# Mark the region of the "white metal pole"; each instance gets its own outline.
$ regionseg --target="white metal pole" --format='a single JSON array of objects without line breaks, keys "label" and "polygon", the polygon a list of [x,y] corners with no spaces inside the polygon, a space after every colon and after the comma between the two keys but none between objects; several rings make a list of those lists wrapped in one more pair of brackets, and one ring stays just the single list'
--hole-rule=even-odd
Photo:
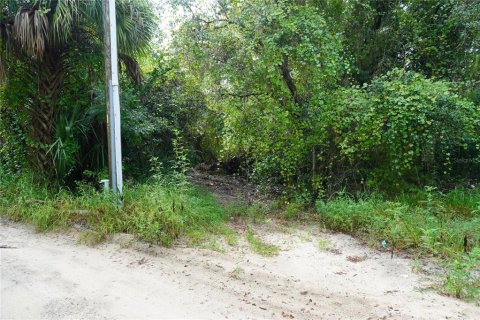
[{"label": "white metal pole", "polygon": [[109,87],[109,102],[110,138],[110,165],[112,192],[121,194],[123,190],[122,161],[121,138],[121,124],[120,105],[119,90],[118,67],[117,33],[116,24],[116,15],[115,0],[106,0],[108,3],[108,8],[106,14],[108,14],[107,21],[109,25],[110,48],[106,48],[106,50],[110,50],[110,66],[111,70],[108,83]]}]

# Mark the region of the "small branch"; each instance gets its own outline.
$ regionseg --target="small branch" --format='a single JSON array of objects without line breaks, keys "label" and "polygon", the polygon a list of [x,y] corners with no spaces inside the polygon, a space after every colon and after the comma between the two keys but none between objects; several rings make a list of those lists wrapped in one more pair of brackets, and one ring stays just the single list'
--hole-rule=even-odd
[{"label": "small branch", "polygon": [[0,249],[16,249],[17,247],[5,245],[0,245]]}]

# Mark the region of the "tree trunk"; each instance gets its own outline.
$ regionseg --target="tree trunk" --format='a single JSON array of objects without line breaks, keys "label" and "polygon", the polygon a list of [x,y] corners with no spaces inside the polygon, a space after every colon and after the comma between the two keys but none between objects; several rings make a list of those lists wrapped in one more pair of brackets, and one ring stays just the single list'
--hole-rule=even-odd
[{"label": "tree trunk", "polygon": [[293,100],[295,104],[301,104],[301,102],[298,96],[297,89],[294,81],[291,75],[288,59],[285,55],[282,62],[283,63],[279,66],[280,68],[281,74],[285,83],[287,86],[289,90]]},{"label": "tree trunk", "polygon": [[64,85],[64,68],[62,54],[58,52],[46,52],[42,60],[37,62],[37,92],[34,94],[33,103],[30,110],[31,122],[31,133],[34,145],[33,146],[31,161],[33,166],[37,169],[49,175],[55,174],[54,157],[50,149],[55,140],[55,118],[58,100]]}]

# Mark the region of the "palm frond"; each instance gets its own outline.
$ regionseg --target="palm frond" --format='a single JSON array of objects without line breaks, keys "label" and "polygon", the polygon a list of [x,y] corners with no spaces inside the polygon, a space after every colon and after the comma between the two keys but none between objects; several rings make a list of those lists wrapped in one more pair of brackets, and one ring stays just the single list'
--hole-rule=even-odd
[{"label": "palm frond", "polygon": [[57,2],[56,6],[51,19],[51,34],[52,42],[57,45],[64,43],[66,43],[71,36],[71,31],[76,19],[78,19],[79,9],[78,0],[62,0]]},{"label": "palm frond", "polygon": [[154,31],[155,19],[150,1],[146,0],[117,0],[117,12],[116,16],[117,20],[117,33],[119,49],[124,53],[129,55],[133,54],[142,53],[147,49]]},{"label": "palm frond", "polygon": [[25,52],[33,57],[39,58],[43,56],[48,42],[49,21],[45,13],[31,7],[22,7],[16,15],[15,17],[13,29],[13,38]]}]

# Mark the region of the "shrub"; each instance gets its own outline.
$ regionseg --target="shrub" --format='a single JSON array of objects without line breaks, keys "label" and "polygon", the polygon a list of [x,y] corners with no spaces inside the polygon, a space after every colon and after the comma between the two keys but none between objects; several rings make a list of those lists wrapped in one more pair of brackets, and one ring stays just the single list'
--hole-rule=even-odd
[{"label": "shrub", "polygon": [[428,79],[417,73],[395,70],[363,87],[345,90],[342,104],[333,106],[333,126],[337,139],[340,154],[347,157],[371,186],[393,189],[402,187],[403,182],[420,185],[433,181],[456,179],[457,172],[452,171],[453,165],[460,160],[470,164],[470,174],[478,162],[480,142],[478,134],[480,127],[480,108],[458,96],[447,82]]}]

